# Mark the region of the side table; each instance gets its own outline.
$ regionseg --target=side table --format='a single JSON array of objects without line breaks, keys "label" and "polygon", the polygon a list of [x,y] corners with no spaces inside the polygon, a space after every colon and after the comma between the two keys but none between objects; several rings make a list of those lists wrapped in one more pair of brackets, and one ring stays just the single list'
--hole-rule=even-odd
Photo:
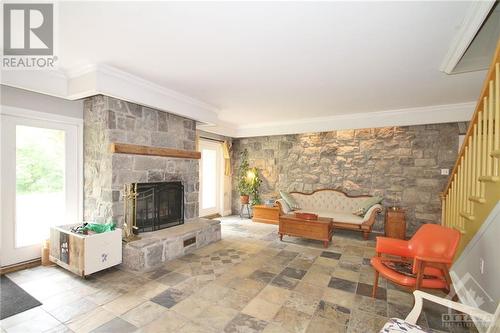
[{"label": "side table", "polygon": [[406,237],[406,227],[405,214],[404,210],[398,207],[387,207],[385,215],[385,236],[388,237],[402,239],[404,240]]},{"label": "side table", "polygon": [[250,203],[243,203],[245,204],[241,204],[240,213],[240,218],[243,218],[245,214],[244,213],[245,208],[246,208],[247,214],[247,218],[251,218]]}]

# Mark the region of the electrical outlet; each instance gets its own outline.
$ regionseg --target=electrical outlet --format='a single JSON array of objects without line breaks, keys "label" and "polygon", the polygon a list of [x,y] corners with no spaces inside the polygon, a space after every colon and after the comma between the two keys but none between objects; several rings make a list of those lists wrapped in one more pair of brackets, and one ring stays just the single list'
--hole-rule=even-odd
[{"label": "electrical outlet", "polygon": [[441,169],[441,175],[449,175],[449,169]]},{"label": "electrical outlet", "polygon": [[480,258],[480,273],[483,274],[484,274],[484,265],[485,263],[483,258]]}]

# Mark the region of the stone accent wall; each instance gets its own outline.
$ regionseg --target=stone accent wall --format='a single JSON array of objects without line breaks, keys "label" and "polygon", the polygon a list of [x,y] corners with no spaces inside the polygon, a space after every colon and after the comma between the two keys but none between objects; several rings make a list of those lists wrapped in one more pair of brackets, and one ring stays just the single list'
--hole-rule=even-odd
[{"label": "stone accent wall", "polygon": [[[236,179],[239,163],[239,154],[244,148],[248,149],[250,165],[258,167],[263,175],[262,198],[278,198],[278,190],[310,192],[317,189],[328,188],[338,188],[350,194],[378,194],[384,197],[384,205],[398,204],[406,209],[407,231],[411,235],[421,223],[439,223],[441,215],[440,193],[449,177],[440,175],[440,168],[452,169],[458,153],[459,123],[336,131],[331,132],[233,139],[233,194],[232,207],[233,213],[238,213],[240,205]],[[383,215],[380,215],[375,226],[375,230],[383,230]]]},{"label": "stone accent wall", "polygon": [[106,96],[99,95],[84,100],[84,217],[86,221],[104,222],[109,218],[115,219],[120,227],[123,223],[123,184],[138,182],[173,181],[183,181],[185,196],[185,219],[189,220],[198,217],[198,195],[199,187],[198,160],[133,155],[113,154],[109,151],[110,143],[117,142],[191,150],[195,150],[195,121],[161,111]]}]

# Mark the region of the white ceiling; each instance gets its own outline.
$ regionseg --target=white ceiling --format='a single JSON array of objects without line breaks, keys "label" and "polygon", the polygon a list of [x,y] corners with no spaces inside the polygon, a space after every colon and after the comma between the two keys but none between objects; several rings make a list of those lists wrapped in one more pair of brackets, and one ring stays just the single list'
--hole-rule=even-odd
[{"label": "white ceiling", "polygon": [[[378,111],[408,109],[417,111],[431,106],[473,102],[477,99],[485,75],[484,71],[450,75],[440,72],[439,67],[472,3],[459,1],[439,2],[119,2],[59,2],[59,39],[57,52],[62,69],[70,70],[83,64],[102,64],[111,66],[166,88],[171,89],[210,105],[218,117],[217,123],[229,128],[256,129],[266,123],[268,127],[284,120],[300,129],[301,122],[315,118],[329,120]],[[474,104],[459,104],[472,109]]]}]

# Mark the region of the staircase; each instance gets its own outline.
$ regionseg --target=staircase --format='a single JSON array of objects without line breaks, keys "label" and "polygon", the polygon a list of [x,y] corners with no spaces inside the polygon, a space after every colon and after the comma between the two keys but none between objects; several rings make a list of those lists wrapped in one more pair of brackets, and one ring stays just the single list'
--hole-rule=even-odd
[{"label": "staircase", "polygon": [[499,41],[480,96],[457,160],[442,196],[442,224],[459,230],[462,234],[458,256],[476,233],[491,211],[500,199],[500,70],[500,41]]}]

